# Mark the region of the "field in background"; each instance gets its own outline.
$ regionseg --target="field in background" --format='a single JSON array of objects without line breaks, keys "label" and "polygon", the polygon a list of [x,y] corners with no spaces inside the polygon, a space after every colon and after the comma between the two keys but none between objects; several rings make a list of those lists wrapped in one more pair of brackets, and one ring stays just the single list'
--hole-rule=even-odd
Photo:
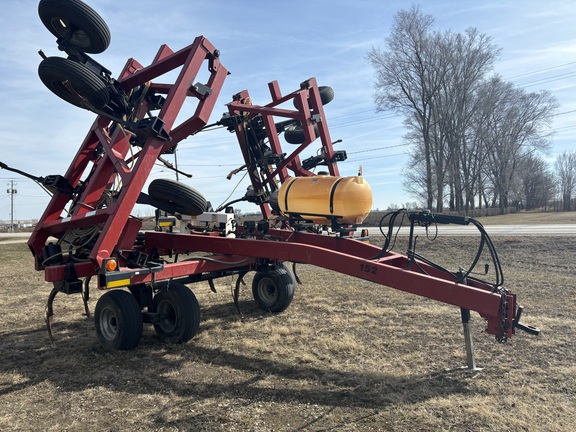
[{"label": "field in background", "polygon": [[516,213],[498,216],[484,217],[477,218],[484,225],[503,225],[526,224],[576,224],[576,212],[520,212]]},{"label": "field in background", "polygon": [[[152,328],[145,327],[143,339],[135,351],[105,353],[97,343],[92,322],[84,316],[80,296],[58,295],[55,304],[55,346],[50,346],[43,320],[45,302],[51,288],[33,268],[32,259],[24,244],[0,244],[0,403],[0,431],[42,430],[247,431],[407,431],[424,430],[485,431],[569,431],[576,422],[576,355],[573,347],[576,334],[576,302],[574,250],[576,238],[498,237],[493,239],[501,257],[508,288],[517,293],[525,309],[524,322],[542,327],[542,335],[535,337],[520,333],[508,344],[499,344],[483,331],[484,321],[474,313],[473,332],[478,364],[486,368],[479,372],[462,371],[466,358],[458,308],[310,266],[296,267],[303,284],[299,286],[293,303],[285,313],[272,316],[257,309],[251,299],[249,278],[241,294],[242,319],[234,311],[230,291],[236,280],[220,279],[214,294],[204,282],[193,287],[202,308],[201,332],[185,345],[167,345],[159,341]],[[420,252],[453,270],[476,252],[474,238],[446,238],[435,242],[419,241]],[[92,311],[100,292],[94,292],[90,303]]]},{"label": "field in background", "polygon": [[[504,215],[488,216],[476,218],[484,225],[506,225],[539,224],[576,224],[576,212],[572,211],[570,212],[525,212],[511,213]],[[377,226],[382,217],[389,212],[386,211],[372,211],[364,222],[364,226]]]}]

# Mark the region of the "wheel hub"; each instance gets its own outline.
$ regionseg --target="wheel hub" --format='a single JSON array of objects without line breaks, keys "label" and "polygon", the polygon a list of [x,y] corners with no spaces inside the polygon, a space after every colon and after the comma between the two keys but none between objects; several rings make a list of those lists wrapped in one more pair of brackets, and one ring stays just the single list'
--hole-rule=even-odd
[{"label": "wheel hub", "polygon": [[107,308],[102,311],[100,318],[100,326],[102,334],[106,340],[114,340],[118,332],[118,322],[117,317],[113,310],[109,308]]},{"label": "wheel hub", "polygon": [[263,278],[260,282],[258,286],[258,290],[260,295],[260,298],[267,303],[273,304],[277,298],[278,294],[275,284],[268,278]]},{"label": "wheel hub", "polygon": [[167,333],[171,332],[175,330],[177,324],[177,320],[176,311],[173,306],[173,305],[166,301],[158,303],[157,312],[160,316],[160,320],[158,325],[163,331]]}]

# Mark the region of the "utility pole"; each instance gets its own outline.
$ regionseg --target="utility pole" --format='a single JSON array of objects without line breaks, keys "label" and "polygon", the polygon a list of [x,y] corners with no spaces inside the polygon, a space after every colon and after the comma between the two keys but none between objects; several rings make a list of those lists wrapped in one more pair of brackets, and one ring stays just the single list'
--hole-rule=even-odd
[{"label": "utility pole", "polygon": [[11,207],[10,214],[10,232],[14,232],[14,195],[18,192],[15,188],[14,180],[12,179],[9,184],[9,188],[7,189],[7,193],[10,194]]}]

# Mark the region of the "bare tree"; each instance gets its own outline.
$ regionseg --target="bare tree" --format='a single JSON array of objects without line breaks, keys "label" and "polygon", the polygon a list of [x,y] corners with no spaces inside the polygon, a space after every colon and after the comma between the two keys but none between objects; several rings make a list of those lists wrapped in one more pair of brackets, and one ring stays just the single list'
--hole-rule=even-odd
[{"label": "bare tree", "polygon": [[556,174],[563,204],[563,210],[567,211],[572,209],[571,203],[576,187],[576,152],[569,152],[565,151],[557,157],[555,164]]},{"label": "bare tree", "polygon": [[405,122],[411,133],[419,133],[417,152],[413,152],[413,158],[421,157],[423,163],[417,164],[425,170],[425,176],[418,176],[424,180],[427,207],[442,212],[445,197],[444,188],[447,182],[446,175],[450,171],[453,184],[458,178],[459,194],[463,189],[459,180],[461,171],[459,167],[462,155],[460,151],[469,121],[474,88],[492,66],[498,51],[490,42],[490,38],[471,28],[463,34],[432,32],[433,18],[422,13],[419,7],[413,6],[410,10],[397,12],[391,35],[386,40],[387,51],[373,48],[366,57],[375,70],[375,100],[378,111],[391,110],[405,114]]},{"label": "bare tree", "polygon": [[[427,203],[428,196],[427,192],[430,191],[429,186],[436,184],[433,177],[431,183],[426,176],[426,161],[421,157],[423,150],[422,136],[416,131],[407,133],[404,138],[408,142],[412,143],[409,152],[409,162],[402,171],[403,181],[403,188],[409,195],[414,197],[423,203]],[[433,196],[437,192],[432,189]]]},{"label": "bare tree", "polygon": [[450,210],[467,211],[473,204],[473,193],[479,167],[478,160],[477,143],[470,134],[474,113],[477,109],[477,102],[476,93],[485,76],[492,68],[499,51],[497,47],[491,44],[491,40],[488,36],[479,33],[477,29],[471,28],[462,33],[455,34],[447,32],[443,35],[442,44],[448,72],[443,80],[440,93],[439,91],[434,106],[435,115],[438,119],[438,128],[446,143],[445,162],[447,166],[450,191]]},{"label": "bare tree", "polygon": [[383,51],[375,47],[369,52],[367,58],[375,70],[375,100],[378,111],[392,110],[406,115],[419,130],[422,137],[424,167],[425,165],[426,201],[428,208],[432,208],[433,200],[433,181],[430,131],[432,118],[431,113],[433,96],[439,89],[444,72],[438,63],[437,46],[430,31],[434,21],[430,15],[423,15],[419,7],[413,6],[410,10],[398,12],[394,19],[394,23],[391,35],[386,41],[388,51]]},{"label": "bare tree", "polygon": [[488,97],[484,104],[484,109],[491,112],[490,116],[485,117],[488,121],[481,126],[485,129],[484,140],[484,150],[487,156],[485,170],[492,183],[494,194],[494,200],[493,204],[498,206],[502,215],[511,203],[510,195],[519,164],[519,158],[528,153],[536,151],[545,151],[549,146],[549,125],[553,113],[557,106],[557,100],[547,92],[527,93],[509,83],[504,82],[496,76],[488,83],[480,97]]},{"label": "bare tree", "polygon": [[557,105],[556,101],[548,92],[527,93],[498,78],[486,79],[500,50],[491,43],[491,38],[472,28],[460,33],[433,31],[433,17],[421,13],[420,7],[414,6],[410,10],[397,12],[391,34],[386,40],[386,51],[374,48],[366,55],[375,72],[375,100],[377,111],[392,110],[405,115],[404,123],[408,129],[406,140],[412,144],[411,159],[404,187],[418,199],[424,195],[427,207],[441,212],[448,195],[451,210],[465,211],[474,208],[477,196],[479,203],[490,196],[493,206],[498,205],[503,214],[513,199],[521,200],[522,193],[518,177],[518,158],[532,151],[545,150],[548,144],[548,124]]},{"label": "bare tree", "polygon": [[541,157],[532,153],[528,153],[524,157],[520,158],[519,164],[518,175],[522,205],[525,210],[532,210],[540,208],[546,208],[547,204],[553,198],[555,188],[553,177],[549,170],[545,160]]}]

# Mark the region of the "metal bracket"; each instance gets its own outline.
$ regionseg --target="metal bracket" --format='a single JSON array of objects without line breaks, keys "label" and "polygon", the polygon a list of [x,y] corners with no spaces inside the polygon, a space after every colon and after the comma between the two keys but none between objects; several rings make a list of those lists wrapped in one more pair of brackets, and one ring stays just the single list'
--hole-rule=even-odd
[{"label": "metal bracket", "polygon": [[140,120],[135,124],[132,123],[128,124],[139,139],[146,139],[151,136],[164,140],[171,140],[170,135],[165,131],[164,126],[164,122],[157,117],[153,117]]},{"label": "metal bracket", "polygon": [[190,91],[203,98],[212,94],[212,89],[206,85],[203,84],[199,82],[198,82],[191,86]]},{"label": "metal bracket", "polygon": [[66,267],[63,280],[61,281],[54,282],[54,288],[60,292],[67,294],[73,294],[82,292],[82,281],[78,277],[75,270],[73,263],[67,263]]}]

